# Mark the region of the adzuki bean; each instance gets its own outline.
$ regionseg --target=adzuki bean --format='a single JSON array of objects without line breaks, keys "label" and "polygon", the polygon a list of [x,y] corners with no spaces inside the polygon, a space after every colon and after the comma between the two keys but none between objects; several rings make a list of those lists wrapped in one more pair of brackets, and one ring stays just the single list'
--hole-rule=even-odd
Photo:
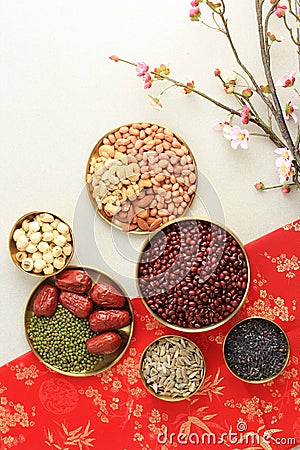
[{"label": "adzuki bean", "polygon": [[245,254],[241,247],[231,234],[221,227],[204,220],[187,219],[167,226],[156,234],[149,242],[142,253],[138,268],[138,281],[141,293],[146,302],[153,312],[168,323],[185,328],[193,328],[197,329],[219,323],[234,312],[243,299],[248,283],[248,269]]}]

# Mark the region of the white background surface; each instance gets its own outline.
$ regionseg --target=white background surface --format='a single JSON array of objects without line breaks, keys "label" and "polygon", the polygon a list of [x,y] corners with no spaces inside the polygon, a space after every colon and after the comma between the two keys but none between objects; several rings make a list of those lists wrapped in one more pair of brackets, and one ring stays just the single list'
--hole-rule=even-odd
[{"label": "white background surface", "polygon": [[[23,313],[26,300],[37,279],[22,274],[12,263],[9,256],[7,242],[11,226],[24,213],[35,210],[45,210],[59,214],[73,225],[76,238],[77,261],[103,269],[113,275],[122,274],[119,278],[131,295],[135,295],[134,273],[136,253],[144,241],[143,237],[129,237],[113,231],[94,214],[84,190],[85,168],[90,151],[103,134],[117,126],[133,121],[150,121],[160,123],[177,132],[192,148],[200,171],[207,179],[219,198],[224,212],[226,223],[245,243],[299,217],[299,193],[295,192],[285,196],[279,191],[257,193],[252,186],[257,181],[277,184],[274,147],[267,139],[259,138],[250,142],[249,150],[232,150],[227,142],[211,128],[216,121],[227,119],[222,111],[195,96],[186,96],[178,89],[168,91],[163,97],[164,110],[158,113],[148,104],[147,94],[132,67],[109,61],[111,53],[135,61],[145,60],[152,68],[168,62],[173,77],[185,82],[193,79],[198,87],[224,101],[229,100],[212,74],[215,67],[221,67],[224,76],[237,68],[223,36],[188,20],[189,1],[155,0],[148,2],[139,0],[104,2],[97,0],[84,1],[74,0],[44,2],[36,1],[0,0],[1,121],[0,126],[1,159],[0,270],[1,293],[0,310],[0,364],[4,364],[29,349],[23,333]],[[239,51],[261,83],[265,83],[259,60],[253,1],[228,1],[228,12]],[[288,58],[288,52],[281,52],[274,67],[276,77],[297,67],[297,59]],[[192,212],[199,215],[212,214],[212,205],[204,198],[204,207],[199,198],[193,203]],[[161,87],[152,90],[157,94]]]}]

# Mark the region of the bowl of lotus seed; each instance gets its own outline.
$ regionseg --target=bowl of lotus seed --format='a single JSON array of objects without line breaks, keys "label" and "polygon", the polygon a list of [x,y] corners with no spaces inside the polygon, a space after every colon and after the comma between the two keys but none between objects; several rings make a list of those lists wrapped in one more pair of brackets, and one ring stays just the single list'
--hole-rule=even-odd
[{"label": "bowl of lotus seed", "polygon": [[158,338],[153,341],[145,348],[140,361],[140,373],[141,379],[146,389],[157,398],[164,400],[173,402],[187,399],[197,392],[200,388],[204,380],[206,371],[206,365],[204,357],[201,351],[197,345],[189,339],[179,335],[167,335]]},{"label": "bowl of lotus seed", "polygon": [[54,275],[63,270],[69,263],[73,257],[74,249],[74,237],[71,229],[67,222],[62,219],[58,216],[52,213],[35,211],[26,214],[16,221],[10,232],[9,241],[9,249],[12,261],[23,272],[36,277],[46,277]]}]

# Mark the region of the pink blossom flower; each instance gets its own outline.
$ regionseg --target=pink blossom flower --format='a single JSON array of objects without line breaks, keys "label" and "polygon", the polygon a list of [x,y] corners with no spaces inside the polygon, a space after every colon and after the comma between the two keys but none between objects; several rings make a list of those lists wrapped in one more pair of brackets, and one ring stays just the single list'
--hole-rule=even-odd
[{"label": "pink blossom flower", "polygon": [[225,124],[223,128],[223,137],[228,140],[232,139],[231,138],[232,130],[233,127],[229,124]]},{"label": "pink blossom flower", "polygon": [[142,77],[148,72],[149,68],[149,67],[146,63],[142,62],[138,62],[136,68],[137,76]]},{"label": "pink blossom flower", "polygon": [[244,149],[248,148],[249,133],[247,130],[243,130],[238,126],[237,125],[233,126],[231,125],[227,122],[219,122],[212,128],[217,131],[222,131],[223,137],[227,140],[231,141],[231,147],[236,150],[239,145]]},{"label": "pink blossom flower", "polygon": [[149,94],[148,95],[150,105],[154,107],[154,109],[158,110],[159,112],[163,107],[163,106],[160,99],[160,96],[155,97]]},{"label": "pink blossom flower", "polygon": [[119,61],[119,57],[116,55],[112,55],[108,58],[111,60],[115,62],[118,62]]},{"label": "pink blossom flower", "polygon": [[284,161],[288,161],[293,159],[293,156],[290,150],[286,148],[276,148],[274,151],[274,153],[278,154]]},{"label": "pink blossom flower", "polygon": [[275,13],[278,18],[282,18],[285,14],[285,10],[288,8],[284,5],[281,5],[279,2],[276,6],[276,8]]},{"label": "pink blossom flower", "polygon": [[240,113],[242,123],[245,125],[246,124],[248,124],[250,116],[250,109],[246,103],[243,107],[241,114]]},{"label": "pink blossom flower", "polygon": [[290,74],[286,73],[277,81],[277,86],[287,88],[287,87],[291,87],[294,85],[295,81],[296,71],[292,71]]},{"label": "pink blossom flower", "polygon": [[296,124],[298,121],[298,119],[296,114],[295,111],[299,109],[297,105],[292,104],[292,103],[290,100],[286,105],[284,115],[286,120],[289,120],[287,119],[292,118]]},{"label": "pink blossom flower", "polygon": [[258,182],[254,184],[254,188],[257,190],[264,190],[265,187],[263,182],[259,181],[261,182]]},{"label": "pink blossom flower", "polygon": [[231,129],[230,135],[229,133],[227,138],[224,134],[224,130],[223,129],[223,134],[225,138],[231,141],[231,146],[233,149],[237,149],[240,144],[241,148],[246,149],[248,148],[249,133],[246,129],[242,130],[239,126],[235,125]]},{"label": "pink blossom flower", "polygon": [[279,178],[280,182],[283,183],[286,181],[288,181],[289,177],[294,175],[295,171],[295,170],[292,164],[293,162],[293,156],[290,150],[286,148],[278,148],[273,151],[277,154],[280,155],[276,160],[275,164],[278,170]]},{"label": "pink blossom flower", "polygon": [[150,74],[147,72],[146,72],[143,77],[144,83],[144,89],[149,89],[152,85],[152,80]]},{"label": "pink blossom flower", "polygon": [[217,131],[222,131],[224,127],[224,124],[228,124],[228,122],[217,122],[213,127],[214,130]]}]

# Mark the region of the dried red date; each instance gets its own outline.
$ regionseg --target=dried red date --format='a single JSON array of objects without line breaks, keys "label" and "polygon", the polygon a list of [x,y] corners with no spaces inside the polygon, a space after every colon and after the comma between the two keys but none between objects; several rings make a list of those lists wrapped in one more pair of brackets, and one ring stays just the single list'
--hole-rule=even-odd
[{"label": "dried red date", "polygon": [[42,316],[51,317],[55,312],[57,307],[58,301],[58,289],[51,285],[44,285],[39,291],[34,301],[33,306],[33,312],[38,316]]},{"label": "dried red date", "polygon": [[61,290],[75,293],[80,294],[87,292],[90,288],[92,284],[92,280],[88,273],[83,270],[71,269],[67,269],[69,270],[65,270],[58,275],[56,277],[55,281],[55,285]]},{"label": "dried red date", "polygon": [[108,332],[95,336],[91,338],[86,341],[86,346],[88,351],[93,354],[108,354],[113,353],[119,349],[121,345],[122,340],[119,334],[115,332]]},{"label": "dried red date", "polygon": [[122,308],[125,303],[125,298],[111,285],[105,282],[101,282],[94,285],[90,292],[90,295],[94,303],[103,308]]},{"label": "dried red date", "polygon": [[59,300],[62,305],[76,316],[80,318],[87,318],[91,313],[93,309],[93,304],[91,300],[85,295],[81,295],[70,292],[64,291],[60,293]]},{"label": "dried red date", "polygon": [[116,328],[120,328],[125,326],[130,323],[130,316],[128,311],[122,310],[107,310],[101,311],[99,310],[92,313],[89,318],[90,328],[95,332],[100,332],[112,330]]}]

